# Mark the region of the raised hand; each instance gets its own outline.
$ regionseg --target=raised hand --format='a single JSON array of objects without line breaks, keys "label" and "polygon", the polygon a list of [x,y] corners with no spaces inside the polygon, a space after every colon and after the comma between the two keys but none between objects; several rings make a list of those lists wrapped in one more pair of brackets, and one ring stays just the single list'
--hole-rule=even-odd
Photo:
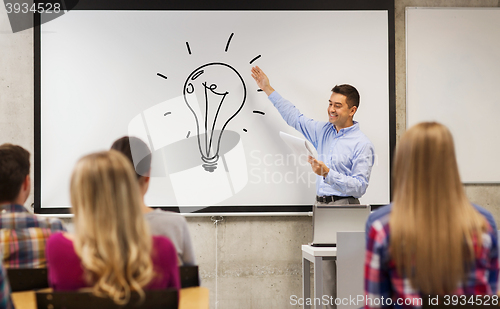
[{"label": "raised hand", "polygon": [[275,91],[274,90],[270,85],[269,79],[268,78],[266,74],[257,66],[251,68],[251,75],[254,79],[259,87],[261,89],[268,95]]}]

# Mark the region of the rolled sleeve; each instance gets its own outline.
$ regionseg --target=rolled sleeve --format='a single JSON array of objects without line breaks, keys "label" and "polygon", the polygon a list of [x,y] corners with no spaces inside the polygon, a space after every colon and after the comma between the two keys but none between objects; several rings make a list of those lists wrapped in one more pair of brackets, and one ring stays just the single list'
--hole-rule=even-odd
[{"label": "rolled sleeve", "polygon": [[359,198],[364,195],[368,187],[371,172],[374,162],[374,147],[370,144],[362,148],[360,152],[353,158],[352,175],[344,175],[332,169],[330,169],[329,173],[324,177],[324,181],[328,184],[332,186],[332,188],[338,191],[343,192],[348,196],[352,196],[356,198]]},{"label": "rolled sleeve", "polygon": [[317,147],[318,143],[318,137],[321,133],[324,126],[323,122],[316,121],[305,116],[300,112],[300,110],[289,101],[285,99],[275,91],[270,94],[268,98],[273,104],[287,124],[295,129],[304,135],[304,137],[316,147]]}]

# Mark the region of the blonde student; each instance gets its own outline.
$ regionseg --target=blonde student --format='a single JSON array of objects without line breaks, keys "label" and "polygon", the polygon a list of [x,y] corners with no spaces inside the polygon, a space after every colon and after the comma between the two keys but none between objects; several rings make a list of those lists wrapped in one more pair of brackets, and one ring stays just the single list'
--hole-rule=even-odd
[{"label": "blonde student", "polygon": [[90,286],[95,295],[112,298],[116,304],[128,303],[131,291],[136,291],[143,297],[145,289],[180,288],[179,272],[175,247],[168,238],[160,236],[151,236],[141,211],[141,199],[134,171],[125,156],[116,150],[89,154],[78,161],[73,172],[70,187],[72,210],[74,214],[75,235],[59,233],[51,236],[47,244],[48,275],[51,286],[56,290],[74,290]]},{"label": "blonde student", "polygon": [[367,221],[366,234],[367,241],[365,267],[365,308],[403,307],[408,308],[419,308],[427,295],[440,295],[443,302],[452,295],[496,295],[499,269],[498,260],[497,229],[492,215],[486,210],[469,202],[465,194],[459,175],[452,136],[446,126],[433,122],[425,122],[410,128],[403,136],[397,146],[393,171],[393,203],[372,213]]}]

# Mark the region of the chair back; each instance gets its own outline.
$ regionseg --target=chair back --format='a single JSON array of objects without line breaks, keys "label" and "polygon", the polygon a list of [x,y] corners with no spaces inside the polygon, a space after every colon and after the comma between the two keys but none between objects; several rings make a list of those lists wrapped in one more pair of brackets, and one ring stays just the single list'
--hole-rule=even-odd
[{"label": "chair back", "polygon": [[47,268],[31,268],[19,269],[9,268],[11,269],[6,269],[10,284],[12,292],[25,291],[30,290],[43,289],[49,287],[47,276]]},{"label": "chair back", "polygon": [[111,299],[107,298],[96,297],[90,291],[52,292],[36,292],[36,301],[38,309],[86,309],[90,308],[95,309],[177,309],[179,300],[178,297],[179,291],[175,289],[167,289],[163,290],[153,290],[145,291],[145,299],[143,303],[139,304],[139,296],[136,292],[132,293],[129,303],[123,306],[115,304]]},{"label": "chair back", "polygon": [[196,287],[200,285],[199,278],[199,273],[198,266],[180,266],[180,271],[181,287],[184,288],[192,287]]}]

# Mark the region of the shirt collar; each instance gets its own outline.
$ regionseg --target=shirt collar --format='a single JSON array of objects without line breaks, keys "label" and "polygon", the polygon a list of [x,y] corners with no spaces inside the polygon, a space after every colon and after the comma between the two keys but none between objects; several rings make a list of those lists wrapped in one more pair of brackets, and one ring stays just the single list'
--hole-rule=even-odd
[{"label": "shirt collar", "polygon": [[[342,133],[346,134],[350,132],[353,132],[359,129],[359,123],[357,121],[353,121],[353,125],[342,129],[337,132],[336,128],[334,127],[335,132],[338,134]],[[334,126],[333,123],[332,126]]]},{"label": "shirt collar", "polygon": [[0,206],[0,214],[7,212],[28,212],[28,211],[24,206],[16,204],[5,204]]}]

